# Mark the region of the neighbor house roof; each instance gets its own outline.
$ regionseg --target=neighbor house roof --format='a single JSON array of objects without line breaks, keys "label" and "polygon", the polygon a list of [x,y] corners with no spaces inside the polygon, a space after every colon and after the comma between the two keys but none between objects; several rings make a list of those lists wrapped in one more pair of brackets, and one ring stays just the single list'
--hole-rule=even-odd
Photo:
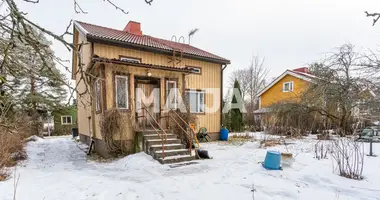
[{"label": "neighbor house roof", "polygon": [[308,73],[296,71],[294,70],[286,70],[286,71],[274,80],[267,86],[262,90],[259,92],[257,96],[261,96],[264,93],[274,85],[287,75],[293,76],[297,78],[301,79],[308,82],[312,82],[314,78],[316,78],[317,77],[313,75]]},{"label": "neighbor house roof", "polygon": [[75,21],[74,26],[85,35],[89,41],[96,40],[120,43],[124,45],[128,45],[152,50],[156,50],[167,53],[173,53],[173,51],[182,51],[184,54],[184,56],[206,60],[224,64],[230,64],[230,61],[226,59],[216,55],[192,46],[187,44],[176,42],[153,37],[148,35],[139,35],[130,33],[126,31],[109,28],[77,21]]}]

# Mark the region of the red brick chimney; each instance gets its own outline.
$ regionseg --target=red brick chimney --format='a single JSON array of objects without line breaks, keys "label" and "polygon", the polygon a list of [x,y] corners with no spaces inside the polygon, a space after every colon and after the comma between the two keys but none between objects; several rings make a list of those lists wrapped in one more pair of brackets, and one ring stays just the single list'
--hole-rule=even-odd
[{"label": "red brick chimney", "polygon": [[129,21],[125,28],[124,27],[123,31],[133,34],[137,35],[142,36],[141,25],[139,22]]},{"label": "red brick chimney", "polygon": [[308,67],[301,67],[303,68],[298,68],[291,70],[293,71],[305,73],[309,73],[309,71]]}]

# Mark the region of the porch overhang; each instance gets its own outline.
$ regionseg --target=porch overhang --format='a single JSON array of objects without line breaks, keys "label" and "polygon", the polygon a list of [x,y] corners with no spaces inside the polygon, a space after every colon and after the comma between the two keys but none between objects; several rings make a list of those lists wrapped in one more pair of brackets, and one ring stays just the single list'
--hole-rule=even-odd
[{"label": "porch overhang", "polygon": [[155,69],[162,70],[173,71],[191,74],[192,72],[191,68],[184,66],[183,67],[181,66],[176,67],[172,66],[154,65],[152,64],[135,62],[131,61],[122,61],[118,59],[110,59],[102,57],[94,56],[91,60],[90,65],[88,69],[90,69],[96,65],[99,64],[112,64],[125,65],[139,67],[150,69]]}]

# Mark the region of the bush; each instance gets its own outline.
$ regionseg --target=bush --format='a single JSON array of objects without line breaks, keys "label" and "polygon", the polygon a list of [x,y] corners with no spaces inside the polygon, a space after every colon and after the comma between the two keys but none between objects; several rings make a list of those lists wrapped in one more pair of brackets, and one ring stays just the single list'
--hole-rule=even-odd
[{"label": "bush", "polygon": [[25,141],[24,139],[28,136],[32,128],[30,124],[24,122],[28,119],[20,117],[17,121],[13,122],[3,121],[0,124],[0,181],[6,179],[9,175],[7,168],[17,165],[17,161],[26,159],[27,156],[24,150],[24,145]]},{"label": "bush", "polygon": [[363,143],[356,142],[354,139],[348,138],[340,138],[332,142],[332,150],[331,154],[335,164],[339,172],[339,175],[347,178],[359,180],[363,179],[362,175],[364,164],[364,147]]}]

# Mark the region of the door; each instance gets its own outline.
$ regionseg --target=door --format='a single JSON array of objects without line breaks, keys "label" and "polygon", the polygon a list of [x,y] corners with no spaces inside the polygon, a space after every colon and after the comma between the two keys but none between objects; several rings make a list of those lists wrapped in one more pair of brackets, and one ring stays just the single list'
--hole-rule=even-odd
[{"label": "door", "polygon": [[136,84],[135,92],[136,96],[137,119],[139,128],[144,129],[153,129],[153,126],[158,129],[157,123],[159,123],[160,113],[160,99],[159,80],[146,80],[139,78],[141,79],[137,79]]}]

